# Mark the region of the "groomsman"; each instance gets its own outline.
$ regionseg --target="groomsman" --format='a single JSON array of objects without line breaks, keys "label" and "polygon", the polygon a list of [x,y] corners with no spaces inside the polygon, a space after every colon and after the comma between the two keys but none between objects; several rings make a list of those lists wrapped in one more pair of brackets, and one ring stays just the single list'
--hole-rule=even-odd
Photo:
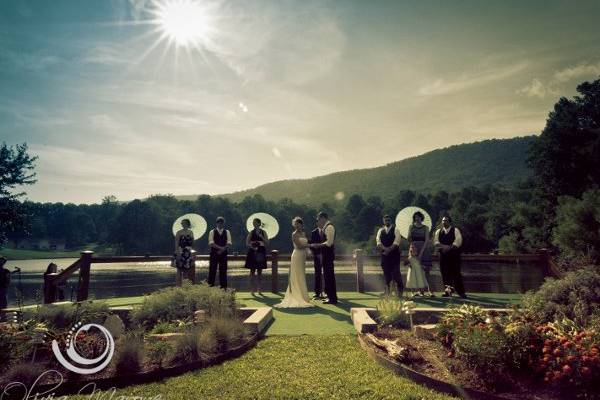
[{"label": "groomsman", "polygon": [[334,271],[335,249],[334,243],[335,239],[335,228],[329,220],[327,213],[323,212],[320,212],[317,217],[318,222],[323,226],[322,230],[323,234],[323,242],[319,243],[311,244],[311,248],[320,249],[322,257],[322,264],[325,287],[325,291],[327,295],[327,299],[323,301],[326,304],[337,304],[338,299],[337,294],[335,275]]},{"label": "groomsman", "polygon": [[216,278],[217,268],[219,272],[219,283],[221,288],[223,289],[227,288],[227,263],[228,249],[232,244],[231,234],[228,230],[224,228],[225,224],[225,219],[219,216],[216,220],[216,227],[209,232],[208,241],[210,249],[208,285],[214,286]]},{"label": "groomsman", "polygon": [[[324,299],[323,292],[323,276],[322,257],[322,253],[321,249],[317,248],[311,247],[311,251],[313,255],[313,260],[315,272],[314,273],[314,295],[313,299],[317,300]],[[311,238],[310,242],[311,244],[324,242],[323,224],[317,219],[317,227],[311,233]]]},{"label": "groomsman", "polygon": [[390,293],[390,284],[394,281],[398,297],[402,297],[404,287],[400,270],[401,256],[400,246],[401,236],[399,229],[391,223],[391,217],[388,215],[383,215],[383,226],[378,231],[376,237],[377,248],[381,251],[381,266],[383,270],[386,286],[385,292]]},{"label": "groomsman", "polygon": [[442,297],[450,297],[455,290],[461,298],[466,298],[462,274],[461,273],[461,248],[463,241],[461,231],[453,225],[450,216],[444,216],[442,219],[442,227],[435,232],[434,244],[440,255],[440,268],[445,289]]}]

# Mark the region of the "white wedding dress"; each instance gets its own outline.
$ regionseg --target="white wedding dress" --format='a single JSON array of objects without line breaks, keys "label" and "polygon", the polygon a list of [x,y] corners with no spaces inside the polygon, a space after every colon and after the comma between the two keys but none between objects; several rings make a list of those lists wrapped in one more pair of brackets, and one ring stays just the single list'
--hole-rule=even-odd
[{"label": "white wedding dress", "polygon": [[[306,281],[306,275],[305,270],[306,266],[307,250],[306,248],[298,248],[294,243],[294,249],[291,256],[291,261],[289,275],[288,286],[284,298],[281,303],[275,305],[275,307],[282,308],[299,308],[314,307],[310,302]],[[302,245],[308,244],[308,240],[304,237],[299,239]]]}]

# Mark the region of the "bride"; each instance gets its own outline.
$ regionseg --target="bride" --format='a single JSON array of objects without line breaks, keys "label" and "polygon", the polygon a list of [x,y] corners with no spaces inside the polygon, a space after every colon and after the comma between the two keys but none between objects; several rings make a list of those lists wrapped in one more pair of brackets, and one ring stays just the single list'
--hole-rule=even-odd
[{"label": "bride", "polygon": [[306,281],[305,268],[307,253],[308,241],[303,230],[303,222],[301,218],[295,217],[292,222],[294,229],[292,238],[294,249],[291,256],[291,261],[288,286],[284,299],[274,307],[285,308],[298,308],[313,307],[314,305],[310,303],[309,298]]}]

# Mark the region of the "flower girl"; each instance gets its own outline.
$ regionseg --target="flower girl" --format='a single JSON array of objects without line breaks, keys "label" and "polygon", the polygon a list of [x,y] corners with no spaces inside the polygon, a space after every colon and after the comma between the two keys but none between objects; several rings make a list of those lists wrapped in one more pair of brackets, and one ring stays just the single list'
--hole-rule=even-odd
[{"label": "flower girl", "polygon": [[409,249],[409,256],[406,262],[407,265],[409,265],[406,283],[406,289],[411,290],[414,292],[413,296],[424,296],[425,290],[429,291],[429,285],[427,280],[422,266],[419,260],[417,250],[415,246],[411,242]]}]

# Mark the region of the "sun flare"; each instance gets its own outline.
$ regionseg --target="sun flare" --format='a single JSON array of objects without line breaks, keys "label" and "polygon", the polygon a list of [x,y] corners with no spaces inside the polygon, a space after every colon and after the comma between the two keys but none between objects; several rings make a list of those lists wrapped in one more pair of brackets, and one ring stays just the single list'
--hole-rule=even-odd
[{"label": "sun flare", "polygon": [[211,31],[210,20],[206,7],[200,0],[166,0],[158,5],[154,12],[156,16],[156,20],[162,32],[162,35],[177,46],[186,47],[196,47],[201,46],[207,43]]}]

